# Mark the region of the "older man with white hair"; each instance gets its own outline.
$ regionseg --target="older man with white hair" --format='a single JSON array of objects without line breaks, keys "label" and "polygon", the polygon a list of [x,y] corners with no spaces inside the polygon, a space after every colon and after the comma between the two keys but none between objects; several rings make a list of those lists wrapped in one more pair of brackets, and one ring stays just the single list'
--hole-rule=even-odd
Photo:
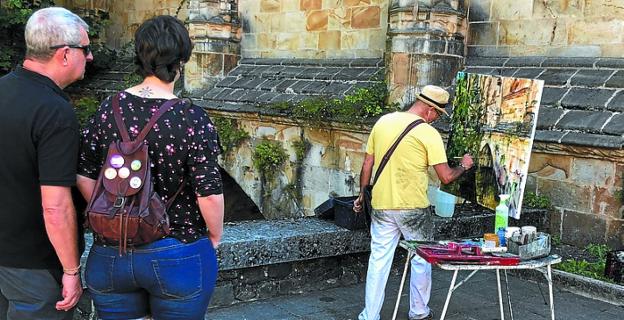
[{"label": "older man with white hair", "polygon": [[3,155],[0,159],[0,251],[0,319],[72,319],[73,308],[82,294],[76,213],[72,201],[70,189],[76,182],[77,159],[79,140],[78,122],[68,96],[61,90],[84,75],[86,62],[93,60],[89,47],[88,26],[81,18],[66,9],[55,7],[38,10],[29,18],[25,29],[26,55],[22,66],[0,79],[0,149]]},{"label": "older man with white hair", "polygon": [[[373,170],[377,173],[372,191],[371,248],[366,283],[365,307],[359,316],[359,320],[379,320],[384,298],[384,293],[396,247],[401,235],[408,240],[433,240],[433,230],[427,195],[428,177],[428,167],[432,166],[442,183],[446,184],[455,180],[473,165],[472,157],[466,153],[457,167],[448,167],[443,141],[437,130],[429,124],[443,115],[447,115],[445,107],[449,99],[449,93],[441,87],[429,85],[423,88],[414,103],[404,112],[397,112],[382,116],[374,126],[368,139],[366,154],[360,176],[360,185],[362,192],[353,205],[356,212],[362,211],[362,199],[364,190],[370,183]],[[409,320],[433,319],[433,314],[428,305],[431,288],[431,266],[423,259],[417,256],[411,260],[410,307],[408,316]],[[387,152],[395,142],[400,141],[388,159]],[[382,162],[386,162],[385,169],[379,169]]]}]

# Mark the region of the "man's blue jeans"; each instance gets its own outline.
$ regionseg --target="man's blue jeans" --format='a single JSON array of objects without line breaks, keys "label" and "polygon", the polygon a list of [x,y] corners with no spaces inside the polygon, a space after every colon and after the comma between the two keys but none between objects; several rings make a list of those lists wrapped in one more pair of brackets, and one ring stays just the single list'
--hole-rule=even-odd
[{"label": "man's blue jeans", "polygon": [[94,301],[99,318],[106,320],[113,319],[136,319],[150,314],[156,319],[178,319],[183,320],[204,319],[208,304],[216,282],[217,274],[217,263],[215,251],[208,239],[204,238],[189,244],[185,244],[174,238],[167,238],[136,248],[130,249],[121,257],[117,247],[94,245],[91,249],[86,266],[85,281]]}]

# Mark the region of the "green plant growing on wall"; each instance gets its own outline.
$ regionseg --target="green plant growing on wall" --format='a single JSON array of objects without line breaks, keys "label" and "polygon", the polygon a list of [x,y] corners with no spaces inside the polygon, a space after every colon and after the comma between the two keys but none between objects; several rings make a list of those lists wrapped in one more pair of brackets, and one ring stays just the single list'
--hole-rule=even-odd
[{"label": "green plant growing on wall", "polygon": [[529,208],[548,209],[552,207],[550,199],[546,196],[542,195],[538,195],[532,192],[526,192],[524,193],[523,202],[523,206],[525,206]]},{"label": "green plant growing on wall", "polygon": [[347,123],[358,123],[363,119],[373,118],[383,114],[399,110],[398,104],[387,104],[388,93],[386,83],[384,82],[377,82],[369,87],[356,89],[351,93],[340,98],[317,97],[303,100],[297,103],[293,104],[286,102],[282,102],[271,104],[268,107],[273,110],[283,113],[289,114],[293,117],[299,119],[318,125],[323,125],[329,120]]},{"label": "green plant growing on wall", "polygon": [[293,141],[293,148],[294,148],[297,161],[297,163],[301,164],[305,158],[305,156],[309,147],[309,143],[307,141],[303,140]]},{"label": "green plant growing on wall", "polygon": [[225,118],[221,117],[213,117],[212,119],[217,129],[219,137],[224,153],[226,153],[239,146],[242,142],[250,137],[249,134],[238,126],[238,122],[234,119]]},{"label": "green plant growing on wall", "polygon": [[123,79],[123,82],[121,86],[120,90],[123,89],[135,86],[139,84],[143,81],[143,77],[142,77],[138,74],[134,72],[125,75]]},{"label": "green plant growing on wall", "polygon": [[74,106],[77,118],[81,126],[82,127],[86,125],[89,120],[97,110],[100,104],[99,100],[94,97],[90,96],[84,96],[74,102]]},{"label": "green plant growing on wall", "polygon": [[260,173],[264,177],[265,181],[272,181],[278,171],[288,158],[288,156],[282,145],[279,141],[264,140],[255,147],[252,157],[254,166]]}]

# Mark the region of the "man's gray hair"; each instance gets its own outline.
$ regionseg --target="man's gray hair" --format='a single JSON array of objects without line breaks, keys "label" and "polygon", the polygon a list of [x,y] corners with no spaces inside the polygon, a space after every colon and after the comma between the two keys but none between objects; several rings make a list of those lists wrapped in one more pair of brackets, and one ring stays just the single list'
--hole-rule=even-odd
[{"label": "man's gray hair", "polygon": [[88,26],[83,19],[65,8],[57,7],[51,7],[37,10],[28,20],[25,29],[25,40],[27,48],[25,57],[46,61],[53,56],[55,49],[50,49],[51,46],[62,45],[79,45],[82,39],[81,28],[88,32]]}]

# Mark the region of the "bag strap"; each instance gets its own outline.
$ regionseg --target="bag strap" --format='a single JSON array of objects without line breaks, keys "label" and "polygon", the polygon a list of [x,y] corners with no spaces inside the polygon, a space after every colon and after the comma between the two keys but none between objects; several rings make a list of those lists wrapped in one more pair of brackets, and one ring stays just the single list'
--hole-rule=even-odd
[{"label": "bag strap", "polygon": [[186,180],[184,177],[180,185],[180,186],[174,195],[170,198],[168,200],[165,205],[166,212],[167,211],[169,211],[169,209],[178,195],[182,192],[183,189],[186,184]]},{"label": "bag strap", "polygon": [[[162,104],[158,111],[153,115],[134,141],[143,141],[155,124],[170,108],[181,100],[179,99],[171,99]],[[121,114],[121,108],[119,104],[121,92],[119,93],[112,98],[112,108],[115,121],[123,142],[132,142],[131,138],[130,138]],[[166,203],[166,210],[168,210],[176,198],[182,191],[186,183],[186,179],[183,179],[177,191]]]},{"label": "bag strap", "polygon": [[[153,127],[160,117],[161,117],[174,105],[178,103],[181,99],[171,99],[162,104],[158,111],[153,115],[134,141],[143,141],[146,137],[149,132]],[[129,136],[127,128],[123,120],[121,113],[121,108],[119,104],[120,98],[121,93],[119,93],[112,98],[112,108],[115,121],[123,142],[133,142]]]},{"label": "bag strap", "polygon": [[424,120],[418,119],[409,124],[406,128],[398,137],[393,144],[384,155],[376,172],[371,187],[374,185],[388,162],[390,157],[393,153],[401,141],[412,129],[421,124],[424,123]]}]

